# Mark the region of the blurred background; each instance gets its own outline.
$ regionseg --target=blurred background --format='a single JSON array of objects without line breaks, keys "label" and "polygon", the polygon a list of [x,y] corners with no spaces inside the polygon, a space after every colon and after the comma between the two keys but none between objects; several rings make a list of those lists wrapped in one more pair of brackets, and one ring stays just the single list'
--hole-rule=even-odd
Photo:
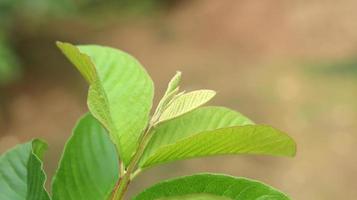
[{"label": "blurred background", "polygon": [[92,43],[112,46],[127,51],[139,59],[156,82],[156,98],[162,95],[169,79],[180,69],[183,73],[183,89],[211,88],[219,92],[213,104],[230,107],[240,111],[258,123],[270,124],[287,132],[297,140],[298,154],[294,159],[259,156],[228,156],[182,161],[151,169],[136,180],[130,192],[134,193],[162,179],[197,172],[210,171],[257,179],[272,185],[291,195],[293,199],[331,200],[356,198],[357,159],[355,154],[357,141],[357,11],[357,0],[336,1],[332,0],[291,1],[277,0],[260,1],[242,0],[145,0],[141,1],[121,0],[31,0],[0,0],[0,153],[16,144],[37,137],[47,140],[50,147],[46,157],[45,167],[50,179],[53,174],[63,147],[76,121],[86,110],[87,84],[54,45],[56,39],[73,43]]}]

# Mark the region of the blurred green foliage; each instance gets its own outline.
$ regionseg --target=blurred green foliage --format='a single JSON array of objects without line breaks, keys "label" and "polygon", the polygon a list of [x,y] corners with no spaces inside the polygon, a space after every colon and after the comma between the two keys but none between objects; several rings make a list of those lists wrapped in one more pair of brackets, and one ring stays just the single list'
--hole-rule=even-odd
[{"label": "blurred green foliage", "polygon": [[306,71],[307,71],[312,74],[320,75],[337,76],[349,77],[354,78],[357,76],[357,57],[348,57],[348,58],[326,61],[308,62],[304,64]]},{"label": "blurred green foliage", "polygon": [[140,1],[126,0],[30,0],[1,0],[0,3],[0,86],[10,83],[20,77],[21,73],[20,59],[16,54],[12,44],[13,33],[12,32],[13,28],[17,26],[34,26],[43,22],[47,22],[56,18],[68,18],[77,16],[82,17],[89,16],[88,13],[96,13],[111,12],[118,13],[122,15],[131,14],[146,14],[159,9],[166,7],[177,1],[173,0],[144,0]]},{"label": "blurred green foliage", "polygon": [[73,11],[75,7],[74,1],[68,0],[63,0],[59,1],[55,0],[33,0],[29,1],[23,0],[2,0],[0,3],[0,85],[5,85],[17,79],[21,75],[20,60],[13,49],[12,45],[11,34],[12,36],[11,30],[16,24],[16,20],[19,18],[33,19],[35,21],[39,19],[48,19],[43,16],[49,16],[62,15],[66,11]]},{"label": "blurred green foliage", "polygon": [[19,62],[15,54],[10,46],[6,43],[5,39],[0,36],[0,85],[4,85],[16,79],[19,75]]}]

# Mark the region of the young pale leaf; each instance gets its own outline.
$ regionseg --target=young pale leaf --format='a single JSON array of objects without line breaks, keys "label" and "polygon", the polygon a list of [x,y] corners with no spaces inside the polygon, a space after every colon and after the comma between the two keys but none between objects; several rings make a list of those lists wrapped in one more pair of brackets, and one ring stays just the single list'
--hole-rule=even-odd
[{"label": "young pale leaf", "polygon": [[156,122],[169,102],[176,96],[179,90],[179,84],[181,80],[181,72],[178,71],[175,75],[170,81],[168,85],[167,89],[164,95],[160,101],[154,113],[154,115],[151,120],[153,120],[150,122],[154,123]]},{"label": "young pale leaf", "polygon": [[177,87],[178,89],[181,79],[181,75],[183,74],[179,71],[177,71],[175,75],[170,81],[168,85],[167,89],[164,96],[166,96],[176,89]]},{"label": "young pale leaf", "polygon": [[81,46],[77,47],[67,43],[58,42],[57,44],[62,51],[88,81],[90,85],[88,97],[88,105],[91,112],[109,131],[110,137],[116,145],[119,153],[124,163],[128,164],[137,146],[140,135],[145,128],[148,120],[153,98],[153,82],[145,70],[137,60],[131,56],[119,50],[107,47],[92,45]]},{"label": "young pale leaf", "polygon": [[179,141],[186,138],[205,131],[210,131],[222,128],[236,126],[240,126],[244,125],[253,124],[253,122],[246,117],[239,113],[235,111],[222,107],[203,107],[195,110],[187,114],[169,121],[163,123],[154,128],[152,137],[145,151],[140,163],[141,166],[148,166],[151,164],[145,163],[149,157],[153,156],[159,149],[165,146],[174,144]]},{"label": "young pale leaf", "polygon": [[118,173],[119,166],[114,144],[110,140],[106,131],[96,119],[88,113],[85,116],[81,118],[73,132],[73,134],[66,144],[60,163],[52,184],[53,200],[66,200],[70,199],[83,200],[90,200],[107,199],[111,192],[119,176]]},{"label": "young pale leaf", "polygon": [[135,200],[289,200],[289,197],[283,193],[269,186],[257,181],[245,178],[235,177],[225,175],[211,174],[199,174],[190,176],[182,177],[162,182],[155,185],[145,190],[132,199]]},{"label": "young pale leaf", "polygon": [[210,90],[198,90],[196,91],[190,92],[179,96],[171,101],[167,106],[161,115],[159,119],[159,123],[178,117],[193,110],[206,103],[214,97],[216,93],[214,91]]},{"label": "young pale leaf", "polygon": [[43,155],[47,148],[46,144],[40,140],[36,140],[23,144],[17,146],[0,157],[0,200],[49,200],[49,196],[44,187],[46,176],[43,170],[42,161]]}]

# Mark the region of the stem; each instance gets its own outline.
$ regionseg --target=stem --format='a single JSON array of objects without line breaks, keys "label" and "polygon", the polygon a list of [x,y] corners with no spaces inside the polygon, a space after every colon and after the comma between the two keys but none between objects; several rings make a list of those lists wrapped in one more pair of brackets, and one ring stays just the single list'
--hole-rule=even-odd
[{"label": "stem", "polygon": [[122,200],[126,191],[127,191],[128,186],[130,183],[132,175],[135,171],[138,163],[149,141],[151,136],[150,132],[153,126],[150,124],[144,133],[137,150],[134,155],[133,158],[129,164],[127,169],[123,174],[116,185],[113,191],[112,195],[111,200]]},{"label": "stem", "polygon": [[123,177],[119,179],[118,183],[117,183],[113,192],[112,197],[111,199],[114,200],[119,200],[123,199],[125,193],[130,182],[130,179],[128,179],[127,172]]}]

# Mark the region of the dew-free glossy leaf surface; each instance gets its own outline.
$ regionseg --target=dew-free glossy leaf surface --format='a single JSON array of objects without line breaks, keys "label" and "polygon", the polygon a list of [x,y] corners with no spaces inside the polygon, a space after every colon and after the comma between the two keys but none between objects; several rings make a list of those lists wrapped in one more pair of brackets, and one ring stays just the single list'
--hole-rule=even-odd
[{"label": "dew-free glossy leaf surface", "polygon": [[172,145],[181,140],[202,132],[215,130],[220,128],[253,124],[253,122],[249,119],[240,113],[223,107],[203,107],[195,110],[187,114],[177,118],[170,120],[159,125],[153,130],[153,136],[149,143],[141,160],[140,165],[146,167],[152,165],[153,163],[148,162],[148,159],[155,154],[156,154],[159,149],[169,145]]},{"label": "dew-free glossy leaf surface", "polygon": [[180,116],[193,110],[206,103],[214,97],[216,93],[214,91],[210,90],[196,90],[198,91],[193,91],[182,95],[171,101],[167,107],[160,116],[159,121],[160,122],[166,121]]},{"label": "dew-free glossy leaf surface", "polygon": [[128,54],[119,50],[113,48],[94,45],[85,45],[76,47],[70,44],[57,42],[57,44],[62,51],[77,68],[89,83],[90,85],[88,97],[88,105],[91,112],[109,131],[112,139],[116,145],[124,163],[128,164],[137,146],[140,135],[146,127],[152,103],[154,89],[152,80],[145,70],[137,60]]},{"label": "dew-free glossy leaf surface", "polygon": [[106,131],[98,121],[94,117],[89,114],[87,114],[80,119],[65,147],[60,163],[59,167],[54,178],[52,186],[53,196],[53,200],[104,200],[109,196],[118,178],[118,169],[119,169],[115,146],[111,141]]},{"label": "dew-free glossy leaf surface", "polygon": [[190,176],[177,178],[159,183],[145,190],[137,196],[132,199],[135,200],[210,200],[290,200],[287,196],[281,192],[269,186],[257,181],[245,178],[235,177],[225,175],[207,174],[199,174]]},{"label": "dew-free glossy leaf surface", "polygon": [[292,138],[291,138],[286,134],[278,130],[268,126],[262,125],[247,125],[245,126],[239,126],[219,129],[200,133],[186,138],[176,142],[176,143],[159,148],[153,155],[148,158],[144,165],[147,166],[164,162],[198,157],[220,155],[249,154],[285,156],[295,156],[296,145]]},{"label": "dew-free glossy leaf surface", "polygon": [[43,170],[42,162],[42,158],[45,151],[47,149],[47,145],[43,142],[39,140],[34,140],[24,144],[18,145],[4,154],[0,158],[0,200],[49,200],[49,197],[44,187],[46,176]]}]

